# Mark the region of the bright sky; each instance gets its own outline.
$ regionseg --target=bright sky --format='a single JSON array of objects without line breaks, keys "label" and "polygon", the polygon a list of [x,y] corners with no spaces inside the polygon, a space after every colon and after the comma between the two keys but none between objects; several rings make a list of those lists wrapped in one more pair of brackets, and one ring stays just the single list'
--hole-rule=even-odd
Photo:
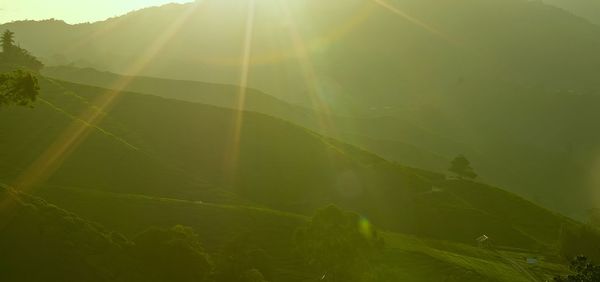
[{"label": "bright sky", "polygon": [[192,0],[0,0],[0,23],[3,23],[18,20],[39,20],[53,18],[65,21],[72,24],[84,22],[90,22],[97,21],[124,14],[130,11],[150,6],[155,6],[173,2],[181,3],[188,2],[192,2]]}]

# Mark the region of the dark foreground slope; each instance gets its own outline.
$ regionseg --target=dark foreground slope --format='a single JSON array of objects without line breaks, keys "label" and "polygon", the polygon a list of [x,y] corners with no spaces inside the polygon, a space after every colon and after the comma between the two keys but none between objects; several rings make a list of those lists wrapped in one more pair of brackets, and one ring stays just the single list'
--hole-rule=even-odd
[{"label": "dark foreground slope", "polygon": [[[218,274],[227,258],[244,253],[248,250],[259,250],[264,255],[256,257],[250,264],[260,269],[270,281],[284,282],[311,281],[320,276],[299,260],[293,244],[293,232],[306,223],[308,218],[266,209],[217,205],[172,199],[118,193],[94,192],[86,189],[54,188],[53,195],[70,208],[79,210],[83,216],[105,223],[106,228],[122,231],[125,235],[114,232],[55,206],[42,199],[17,192],[2,186],[0,190],[0,200],[5,204],[11,202],[11,214],[4,212],[1,220],[0,267],[5,281],[207,281],[189,274],[206,273],[220,282]],[[528,254],[511,251],[501,251],[478,248],[462,244],[429,240],[399,234],[385,233],[386,247],[383,253],[372,261],[372,281],[434,281],[442,279],[446,281],[529,281],[531,275],[545,280],[555,273],[564,273],[564,267],[550,256],[541,253],[529,254],[544,258],[536,268],[528,269],[520,257]],[[191,257],[178,256],[178,273],[170,273],[171,269],[158,257],[139,255],[149,237],[138,234],[152,234],[148,230],[166,230],[175,224],[184,224],[194,229],[170,229],[197,233],[196,243],[203,246],[204,255],[210,258],[212,266],[207,269],[184,260]],[[160,241],[156,241],[149,249],[162,249]],[[163,248],[163,255],[170,255]]]}]

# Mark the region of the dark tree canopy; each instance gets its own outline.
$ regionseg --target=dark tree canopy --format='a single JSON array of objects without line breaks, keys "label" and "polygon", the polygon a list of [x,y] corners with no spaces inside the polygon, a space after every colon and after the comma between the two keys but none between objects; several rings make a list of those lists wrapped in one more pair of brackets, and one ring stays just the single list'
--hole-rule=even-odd
[{"label": "dark tree canopy", "polygon": [[6,30],[3,34],[1,38],[1,44],[3,53],[4,53],[8,54],[12,52],[15,47],[14,34],[15,33],[9,30]]},{"label": "dark tree canopy", "polygon": [[14,33],[7,29],[2,35],[0,44],[2,48],[0,55],[0,107],[11,105],[17,105],[24,106],[29,105],[35,101],[39,91],[38,81],[36,76],[31,72],[38,72],[44,65],[34,57],[26,50],[15,45]]},{"label": "dark tree canopy", "polygon": [[0,39],[1,40],[0,44],[2,47],[2,53],[0,53],[0,71],[6,71],[18,69],[24,69],[35,72],[39,72],[44,65],[35,57],[26,50],[22,48],[15,44],[14,34],[11,30],[6,30]]},{"label": "dark tree canopy", "polygon": [[554,282],[595,282],[600,281],[600,266],[593,264],[587,257],[583,256],[578,256],[571,261],[570,269],[573,273],[569,275],[565,276],[558,276],[554,278]]},{"label": "dark tree canopy", "polygon": [[379,237],[376,231],[361,224],[361,218],[356,214],[342,211],[333,205],[324,209],[319,210],[307,227],[298,230],[296,236],[296,243],[301,253],[309,264],[317,270],[322,281],[348,282],[353,281],[361,281],[368,272],[370,258],[383,246],[383,239]]},{"label": "dark tree canopy", "polygon": [[461,178],[466,178],[473,179],[477,178],[477,174],[476,174],[471,166],[470,161],[469,161],[462,155],[458,155],[451,163],[451,167],[450,165],[449,171],[454,173],[460,177]]},{"label": "dark tree canopy", "polygon": [[29,72],[21,70],[17,70],[7,73],[0,73],[0,108],[9,105],[17,105],[24,106],[29,105],[35,101],[39,93],[39,88],[37,78]]}]

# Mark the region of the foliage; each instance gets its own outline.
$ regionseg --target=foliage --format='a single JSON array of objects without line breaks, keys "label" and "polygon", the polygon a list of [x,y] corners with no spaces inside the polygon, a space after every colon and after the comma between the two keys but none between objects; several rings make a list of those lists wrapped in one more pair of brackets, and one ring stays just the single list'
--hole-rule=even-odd
[{"label": "foliage", "polygon": [[0,44],[2,47],[2,53],[0,53],[0,70],[7,70],[20,68],[24,68],[31,71],[38,72],[42,69],[44,65],[37,58],[32,55],[26,50],[16,45],[15,44],[14,36],[14,32],[7,30],[2,35]]},{"label": "foliage", "polygon": [[0,74],[0,107],[13,104],[23,106],[29,105],[35,101],[39,93],[39,87],[37,78],[32,74],[28,72],[20,70],[16,70],[9,73]]},{"label": "foliage", "polygon": [[[210,258],[203,250],[197,234],[188,227],[178,226],[168,229],[152,228],[137,236],[133,242],[117,232],[109,232],[99,225],[88,221],[37,198],[0,185],[0,203],[4,209],[0,216],[0,250],[0,272],[7,281],[194,281],[211,281],[212,265]],[[36,267],[34,272],[27,269],[32,265]]]},{"label": "foliage", "polygon": [[23,106],[28,105],[35,101],[39,91],[38,81],[36,77],[28,71],[38,72],[42,68],[43,64],[34,57],[26,50],[15,45],[14,33],[7,29],[3,34],[0,40],[0,44],[2,47],[2,51],[0,54],[0,107],[13,104]]},{"label": "foliage", "polygon": [[[0,216],[0,249],[0,273],[2,273],[2,281],[103,281],[114,280],[122,268],[128,269],[123,263],[123,249],[131,243],[122,236],[114,233],[110,234],[97,225],[50,204],[41,199],[23,194],[9,188],[0,188],[0,202],[2,206],[2,212]],[[112,240],[118,237],[122,239],[118,242]],[[134,272],[132,268],[127,272]]]},{"label": "foliage", "polygon": [[554,278],[554,282],[595,282],[600,281],[600,266],[592,263],[587,257],[583,256],[578,256],[573,259],[571,263],[570,268],[573,273],[569,275],[565,276],[558,276]]},{"label": "foliage", "polygon": [[470,161],[466,159],[467,158],[462,155],[458,155],[451,163],[451,168],[450,166],[449,171],[454,173],[460,177],[462,178],[466,178],[475,179],[477,176],[470,164]]},{"label": "foliage", "polygon": [[15,47],[14,42],[15,44],[14,37],[14,32],[10,31],[11,30],[6,30],[3,34],[1,38],[1,43],[0,43],[2,47],[3,53],[11,53]]},{"label": "foliage", "polygon": [[383,240],[377,234],[376,230],[365,230],[361,227],[360,218],[357,214],[345,212],[334,206],[330,206],[318,211],[308,226],[298,230],[295,239],[300,252],[309,264],[317,270],[323,281],[361,281],[369,269],[369,260],[383,244]]}]

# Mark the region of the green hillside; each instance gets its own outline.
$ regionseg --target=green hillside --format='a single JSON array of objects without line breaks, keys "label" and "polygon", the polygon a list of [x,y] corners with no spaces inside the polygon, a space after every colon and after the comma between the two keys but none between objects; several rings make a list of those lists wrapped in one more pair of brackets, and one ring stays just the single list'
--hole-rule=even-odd
[{"label": "green hillside", "polygon": [[[47,176],[46,184],[122,193],[130,193],[206,202],[257,205],[307,214],[320,207],[333,203],[366,215],[375,223],[387,229],[436,238],[467,242],[482,234],[493,236],[502,245],[550,250],[558,239],[559,230],[565,219],[524,200],[481,184],[450,180],[439,174],[403,167],[356,148],[322,136],[284,121],[251,112],[244,113],[244,122],[239,147],[239,157],[235,170],[228,170],[228,154],[231,150],[231,128],[236,112],[227,109],[131,93],[122,93],[99,124],[61,160],[58,167]],[[98,88],[43,79],[43,100],[33,109],[10,108],[1,113],[3,138],[2,153],[3,180],[9,184],[27,171],[28,165],[44,152],[61,133],[59,129],[66,128],[76,114],[91,109],[91,102],[107,91]],[[481,200],[458,194],[458,188],[482,192],[494,203],[520,203],[518,209],[490,210],[500,204],[479,205]],[[535,225],[537,230],[527,230]]]},{"label": "green hillside", "polygon": [[[414,0],[389,1],[388,9],[376,1],[313,1],[283,4],[276,0],[257,1],[251,40],[247,86],[249,90],[248,108],[294,122],[314,130],[320,126],[318,117],[330,112],[334,132],[320,132],[376,153],[387,159],[431,170],[442,170],[445,162],[461,153],[470,158],[485,181],[503,187],[553,210],[583,220],[586,210],[596,206],[598,182],[593,173],[598,162],[597,148],[600,141],[595,125],[600,87],[597,78],[599,71],[600,28],[566,11],[538,1],[514,0],[467,1],[455,0],[445,2]],[[17,32],[21,44],[48,64],[90,67],[120,73],[186,80],[178,82],[140,78],[134,80],[130,90],[224,106],[231,105],[230,94],[196,97],[190,92],[170,93],[169,87],[193,89],[205,87],[224,93],[238,91],[218,85],[188,82],[197,81],[239,85],[248,2],[224,2],[215,0],[148,8],[97,23],[70,25],[57,21],[23,21],[1,25]],[[93,84],[105,87],[110,78],[105,74],[93,79]],[[574,192],[565,197],[565,186]],[[260,91],[278,98],[265,97]],[[87,75],[77,75],[76,82]],[[303,107],[290,106],[282,101]]]},{"label": "green hillside", "polygon": [[65,1],[9,0],[0,11],[0,282],[84,281],[99,282],[430,282],[600,282],[600,132],[598,128],[600,101],[600,7],[587,0],[302,0],[264,0],[128,1],[108,0],[83,3]]},{"label": "green hillside", "polygon": [[[250,89],[246,100],[245,109],[284,119],[375,153],[389,160],[434,171],[445,171],[450,160],[459,153],[467,155],[485,181],[501,186],[544,206],[578,218],[582,217],[586,209],[596,206],[596,196],[593,192],[598,184],[593,175],[593,169],[597,164],[596,148],[600,141],[595,122],[600,116],[596,110],[600,105],[600,98],[592,93],[584,93],[569,91],[555,91],[542,87],[499,84],[485,94],[478,94],[477,89],[495,82],[464,81],[447,88],[445,96],[438,96],[435,101],[388,110],[382,117],[354,117],[330,115],[287,104],[270,96]],[[59,79],[107,88],[114,87],[121,78],[131,80],[125,90],[231,108],[235,108],[239,87],[187,81],[178,81],[144,77],[123,77],[109,73],[69,67],[52,67],[44,70],[45,75]],[[323,127],[319,119],[328,120],[332,128]],[[572,193],[565,197],[563,187],[571,187]]]},{"label": "green hillside", "polygon": [[[467,151],[467,147],[429,132],[410,121],[391,118],[353,118],[342,116],[330,115],[298,106],[289,104],[277,99],[273,96],[251,89],[247,89],[243,110],[257,112],[283,119],[308,128],[316,132],[339,139],[378,154],[388,159],[400,161],[405,164],[437,171],[445,170],[451,156],[461,148]],[[166,98],[205,104],[234,109],[238,108],[240,88],[232,85],[213,84],[193,81],[168,80],[159,78],[122,76],[107,72],[103,72],[88,68],[83,69],[74,67],[60,66],[58,67],[47,67],[43,70],[43,74],[48,77],[70,82],[110,89],[114,89],[124,80],[128,81],[127,85],[121,90],[154,95]],[[323,128],[322,119],[327,121],[336,128]],[[441,153],[428,152],[426,148],[431,148]],[[419,144],[420,147],[411,144]],[[377,125],[375,129],[373,124]]]}]

